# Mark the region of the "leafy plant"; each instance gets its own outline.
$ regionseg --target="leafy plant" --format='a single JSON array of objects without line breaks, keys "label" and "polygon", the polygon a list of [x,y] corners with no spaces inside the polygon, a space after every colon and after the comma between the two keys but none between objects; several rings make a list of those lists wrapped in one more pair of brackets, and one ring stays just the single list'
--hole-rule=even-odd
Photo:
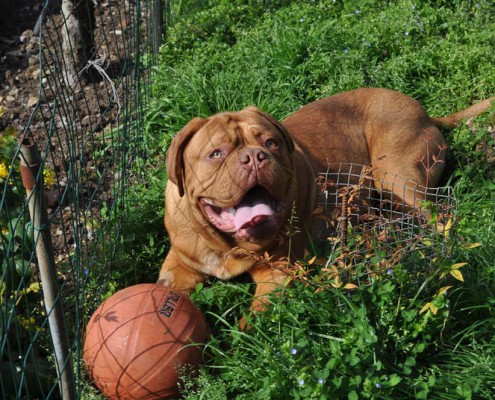
[{"label": "leafy plant", "polygon": [[[47,331],[43,324],[46,319],[45,309],[39,301],[40,283],[34,277],[34,268],[33,251],[34,247],[33,230],[25,198],[25,190],[21,184],[19,165],[16,159],[18,148],[17,132],[11,127],[7,127],[0,135],[0,201],[2,205],[0,219],[1,226],[0,237],[0,273],[2,277],[0,281],[0,334],[9,344],[8,351],[2,351],[0,366],[3,375],[10,378],[2,389],[2,393],[14,397],[16,387],[30,386],[31,395],[42,396],[38,389],[48,390],[56,375],[52,363],[46,362],[47,347],[42,340],[32,343],[33,335],[43,336]],[[54,172],[49,169],[44,169],[45,188],[50,188],[55,182]],[[26,380],[23,384],[20,379]]]},{"label": "leafy plant", "polygon": [[12,127],[8,127],[0,135],[0,199],[6,206],[2,207],[0,241],[0,269],[4,276],[3,282],[8,292],[16,288],[22,278],[29,280],[30,274],[29,259],[33,243],[32,238],[32,232],[29,228],[29,215],[23,214],[24,200],[24,190],[20,185],[20,178],[17,164],[11,165],[17,148],[17,132]]}]

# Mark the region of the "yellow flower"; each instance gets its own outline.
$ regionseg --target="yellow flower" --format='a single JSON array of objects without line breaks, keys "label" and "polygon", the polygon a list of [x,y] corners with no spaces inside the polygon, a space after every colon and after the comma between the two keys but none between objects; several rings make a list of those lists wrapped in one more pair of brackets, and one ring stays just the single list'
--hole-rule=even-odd
[{"label": "yellow flower", "polygon": [[30,330],[30,327],[34,326],[35,322],[36,322],[35,318],[31,316],[32,317],[26,318],[22,316],[19,316],[19,321],[25,330]]},{"label": "yellow flower", "polygon": [[33,292],[38,293],[40,289],[40,283],[38,282],[32,282],[29,286],[26,291],[26,293]]},{"label": "yellow flower", "polygon": [[45,187],[49,190],[52,188],[56,181],[55,177],[55,173],[53,170],[49,169],[44,169],[43,172]]},{"label": "yellow flower", "polygon": [[7,178],[9,171],[5,163],[1,163],[0,166],[0,178],[4,178],[3,179]]}]

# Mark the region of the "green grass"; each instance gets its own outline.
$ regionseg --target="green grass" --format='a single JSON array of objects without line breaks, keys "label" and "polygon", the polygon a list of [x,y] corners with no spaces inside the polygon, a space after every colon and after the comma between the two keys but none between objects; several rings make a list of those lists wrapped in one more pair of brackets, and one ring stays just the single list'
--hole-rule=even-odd
[{"label": "green grass", "polygon": [[[378,399],[427,398],[438,399],[490,399],[495,389],[495,236],[494,110],[467,126],[445,132],[455,170],[445,180],[455,188],[459,204],[459,219],[454,249],[448,260],[439,260],[423,279],[429,282],[426,288],[395,275],[386,276],[371,285],[348,292],[327,285],[315,294],[315,286],[297,284],[274,299],[270,310],[250,321],[254,329],[240,333],[236,323],[249,306],[252,289],[248,282],[208,282],[192,296],[207,318],[212,331],[211,362],[201,370],[198,378],[184,381],[183,390],[187,399],[210,399],[367,398]],[[171,26],[153,78],[155,99],[147,115],[147,144],[157,169],[163,168],[163,155],[172,137],[194,116],[208,116],[219,111],[236,110],[253,103],[280,119],[312,100],[353,88],[373,86],[399,90],[418,99],[431,115],[447,115],[495,94],[495,9],[492,1],[302,1],[237,0],[201,2],[176,2]],[[149,185],[138,186],[134,195],[131,258],[150,267],[156,263],[156,277],[167,243],[160,224],[163,188],[155,170]],[[442,279],[440,273],[463,261],[468,264],[460,269],[465,282],[458,282],[449,275]],[[438,311],[419,312],[426,303],[433,303]],[[436,293],[444,286],[452,286],[447,292]]]}]

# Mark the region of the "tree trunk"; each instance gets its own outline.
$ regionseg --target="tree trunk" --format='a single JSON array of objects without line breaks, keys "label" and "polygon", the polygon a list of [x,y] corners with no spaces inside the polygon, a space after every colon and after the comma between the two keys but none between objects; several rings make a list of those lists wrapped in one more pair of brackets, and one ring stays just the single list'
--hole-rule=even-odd
[{"label": "tree trunk", "polygon": [[83,70],[87,63],[92,57],[95,51],[93,39],[93,30],[95,27],[94,4],[92,0],[76,0],[76,5],[73,0],[62,0],[62,4],[61,8],[63,20],[62,31],[62,48],[64,56],[64,70],[65,84],[71,87],[77,82],[79,73]]}]

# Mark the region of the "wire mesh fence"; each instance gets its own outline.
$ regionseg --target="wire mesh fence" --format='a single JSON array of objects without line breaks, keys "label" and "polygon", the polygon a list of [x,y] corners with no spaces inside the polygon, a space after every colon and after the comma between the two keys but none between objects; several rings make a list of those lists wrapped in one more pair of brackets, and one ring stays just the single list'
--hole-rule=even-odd
[{"label": "wire mesh fence", "polygon": [[[94,299],[95,290],[88,292],[88,284],[97,285],[102,293],[118,253],[125,213],[124,201],[132,165],[136,159],[143,156],[142,117],[149,93],[150,66],[161,39],[162,5],[158,0],[92,1],[48,0],[43,5],[27,0],[18,5],[20,10],[31,9],[37,15],[32,27],[22,33],[0,65],[2,88],[0,95],[0,217],[1,224],[0,241],[0,399],[50,399],[79,397],[82,372],[79,360],[82,330],[88,310],[100,299]],[[23,60],[15,69],[8,65],[10,54]],[[9,17],[15,18],[15,11],[9,10]]]},{"label": "wire mesh fence", "polygon": [[452,187],[425,188],[399,176],[377,176],[371,167],[353,164],[329,165],[328,171],[319,174],[318,181],[320,189],[316,214],[322,222],[319,234],[330,243],[329,256],[325,266],[331,278],[352,281],[360,285],[372,283],[379,274],[404,272],[411,282],[422,282],[430,269],[443,258],[447,258],[452,248],[453,231],[457,214],[457,201]]}]

